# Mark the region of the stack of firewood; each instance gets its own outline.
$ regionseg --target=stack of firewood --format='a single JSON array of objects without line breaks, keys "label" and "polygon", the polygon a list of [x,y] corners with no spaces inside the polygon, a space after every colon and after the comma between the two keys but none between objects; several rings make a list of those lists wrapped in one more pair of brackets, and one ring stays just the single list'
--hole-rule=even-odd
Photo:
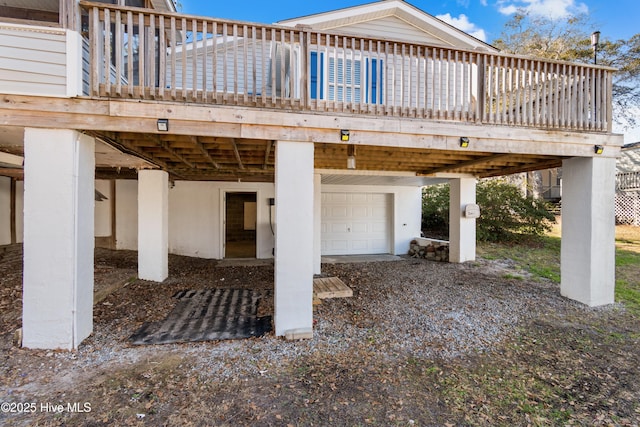
[{"label": "stack of firewood", "polygon": [[410,244],[410,248],[408,254],[415,258],[422,258],[442,262],[449,262],[449,246],[445,244],[438,244],[430,243],[426,246],[420,246],[416,240],[412,240]]}]

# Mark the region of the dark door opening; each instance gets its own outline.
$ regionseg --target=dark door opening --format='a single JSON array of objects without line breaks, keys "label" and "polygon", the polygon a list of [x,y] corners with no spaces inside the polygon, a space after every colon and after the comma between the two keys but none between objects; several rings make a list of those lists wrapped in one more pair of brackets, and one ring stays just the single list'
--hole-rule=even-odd
[{"label": "dark door opening", "polygon": [[225,258],[256,258],[256,252],[257,197],[256,193],[236,192],[232,193],[226,193],[225,204]]}]

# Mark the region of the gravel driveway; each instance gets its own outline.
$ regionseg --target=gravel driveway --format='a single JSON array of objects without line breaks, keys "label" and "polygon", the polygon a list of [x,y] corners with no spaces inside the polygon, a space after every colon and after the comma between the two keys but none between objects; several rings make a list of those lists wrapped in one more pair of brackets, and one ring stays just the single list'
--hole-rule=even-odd
[{"label": "gravel driveway", "polygon": [[[144,323],[164,318],[176,302],[172,295],[183,289],[226,288],[273,289],[273,269],[271,265],[247,267],[220,267],[216,261],[174,256],[170,256],[170,277],[163,284],[126,278],[135,275],[136,252],[96,250],[96,289],[101,290],[118,282],[124,285],[96,304],[94,312],[94,333],[76,352],[34,351],[12,347],[12,332],[20,326],[20,291],[19,257],[8,257],[0,263],[0,288],[2,299],[0,350],[3,358],[0,383],[0,396],[12,401],[53,399],[59,401],[86,395],[95,400],[93,415],[97,418],[142,421],[132,416],[158,413],[162,409],[129,403],[129,412],[114,407],[125,389],[130,400],[139,393],[122,378],[113,386],[114,373],[133,368],[132,376],[143,382],[155,378],[166,363],[167,375],[195,376],[210,385],[276,377],[302,357],[317,357],[329,360],[345,359],[354,361],[371,360],[392,366],[412,358],[420,359],[457,360],[492,351],[530,319],[552,313],[591,310],[560,296],[558,285],[516,277],[508,264],[483,260],[458,265],[407,258],[398,261],[323,265],[323,274],[338,277],[354,290],[354,297],[322,301],[314,310],[314,339],[290,343],[270,335],[257,339],[151,346],[131,346],[126,339]],[[8,418],[7,414],[0,414],[0,421],[29,425],[34,418]],[[267,301],[260,308],[263,315],[273,310],[272,301]],[[156,395],[150,402],[159,404],[165,394]],[[98,410],[98,402],[111,408]]]}]

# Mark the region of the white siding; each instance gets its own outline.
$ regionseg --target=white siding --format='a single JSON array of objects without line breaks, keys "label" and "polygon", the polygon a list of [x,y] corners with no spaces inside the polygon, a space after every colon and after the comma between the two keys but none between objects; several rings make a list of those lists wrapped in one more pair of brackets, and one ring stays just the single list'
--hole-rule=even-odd
[{"label": "white siding", "polygon": [[[169,253],[205,258],[220,259],[224,257],[223,247],[224,229],[223,216],[224,196],[226,192],[255,192],[257,197],[257,243],[257,258],[271,258],[274,242],[270,222],[276,218],[270,218],[268,199],[274,197],[274,183],[264,183],[204,182],[177,181],[174,187],[169,190]],[[407,254],[410,240],[419,236],[421,221],[421,187],[391,186],[348,185],[321,185],[321,193],[331,193],[377,195],[384,195],[389,204],[386,215],[388,228],[388,251],[395,254]],[[137,180],[116,180],[116,237],[117,249],[137,250]],[[320,215],[320,206],[315,214]]]},{"label": "white siding", "polygon": [[[222,92],[233,93],[237,83],[237,93],[242,94],[246,93],[259,95],[263,94],[262,80],[266,70],[265,80],[269,78],[268,71],[270,66],[271,46],[270,42],[263,43],[246,41],[247,57],[245,62],[244,40],[239,40],[235,46],[230,40],[227,44],[219,43],[214,46],[209,42],[204,56],[202,47],[196,48],[196,81],[193,83],[193,49],[188,49],[186,56],[186,80],[184,88],[203,90],[203,66],[206,70],[206,90],[210,93],[213,89],[214,73],[213,63],[215,62],[215,74],[216,92]],[[183,65],[182,54],[178,51],[176,55],[175,84],[177,88],[183,88]],[[171,76],[172,70],[168,66],[167,73],[167,86],[171,85]],[[255,86],[254,83],[254,68],[255,70]],[[168,59],[167,64],[172,63]],[[263,53],[265,59],[263,63]],[[213,59],[215,51],[215,60]]]},{"label": "white siding", "polygon": [[[252,184],[219,182],[199,182],[177,181],[174,187],[169,190],[169,253],[203,258],[218,259],[223,258],[222,240],[224,236],[224,227],[222,215],[223,198],[224,192],[257,192],[257,258],[271,258],[274,242],[270,224],[268,199],[274,197],[274,185],[261,183]],[[117,249],[137,249],[137,180],[117,180],[116,185],[116,233]]]},{"label": "white siding", "polygon": [[215,259],[222,259],[224,255],[222,243],[224,236],[223,209],[224,203],[223,199],[226,192],[255,192],[257,197],[256,250],[256,258],[271,258],[274,245],[274,239],[271,230],[268,199],[274,197],[274,185],[261,183],[190,182],[185,181],[177,181],[174,188],[169,190],[169,249],[170,253],[181,255]]},{"label": "white siding", "polygon": [[338,30],[374,38],[379,37],[395,40],[404,40],[422,44],[437,44],[442,45],[446,43],[432,35],[427,33],[404,21],[394,16],[389,16],[382,18],[358,23],[341,27]]},{"label": "white siding", "polygon": [[46,28],[6,25],[0,25],[0,92],[4,93],[36,95],[67,96],[67,54],[66,33],[62,30]]}]

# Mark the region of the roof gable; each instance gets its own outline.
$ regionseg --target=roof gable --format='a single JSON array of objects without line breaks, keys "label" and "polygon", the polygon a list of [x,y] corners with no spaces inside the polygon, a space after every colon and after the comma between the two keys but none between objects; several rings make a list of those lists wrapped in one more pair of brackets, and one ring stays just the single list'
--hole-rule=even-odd
[{"label": "roof gable", "polygon": [[305,25],[319,31],[328,30],[338,30],[355,34],[394,39],[468,49],[476,49],[497,50],[488,44],[401,0],[383,0],[377,2],[308,16],[280,21],[276,24],[287,26]]}]

